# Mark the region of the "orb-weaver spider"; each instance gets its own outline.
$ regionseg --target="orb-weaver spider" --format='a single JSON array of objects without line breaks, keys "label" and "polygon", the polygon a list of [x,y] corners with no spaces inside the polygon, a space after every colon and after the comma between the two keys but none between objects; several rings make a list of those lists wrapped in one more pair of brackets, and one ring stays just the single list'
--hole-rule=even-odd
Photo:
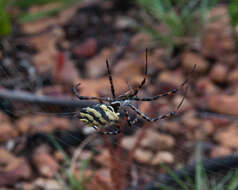
[{"label": "orb-weaver spider", "polygon": [[[139,86],[135,89],[129,88],[131,89],[125,92],[125,93],[118,96],[115,95],[115,91],[111,74],[109,67],[109,63],[107,59],[106,61],[107,71],[111,89],[112,97],[81,96],[78,92],[78,87],[80,83],[76,84],[73,88],[73,92],[78,99],[83,100],[98,100],[100,103],[92,106],[86,107],[77,112],[75,116],[88,125],[103,133],[108,134],[117,134],[120,132],[119,123],[119,115],[120,115],[119,111],[123,111],[127,118],[128,123],[130,126],[136,123],[138,119],[137,117],[133,120],[129,117],[129,113],[126,107],[131,109],[145,120],[150,122],[154,122],[158,120],[168,118],[175,115],[178,111],[184,101],[185,95],[175,110],[163,115],[159,115],[155,118],[151,118],[146,115],[138,110],[135,106],[130,103],[133,101],[150,101],[157,100],[158,98],[174,94],[180,89],[184,87],[189,80],[190,76],[178,87],[167,92],[150,97],[145,97],[141,98],[137,96],[138,92],[141,90],[145,83],[147,78],[148,53],[146,48],[146,59],[144,77]],[[194,65],[192,72],[195,70],[196,65]]]}]

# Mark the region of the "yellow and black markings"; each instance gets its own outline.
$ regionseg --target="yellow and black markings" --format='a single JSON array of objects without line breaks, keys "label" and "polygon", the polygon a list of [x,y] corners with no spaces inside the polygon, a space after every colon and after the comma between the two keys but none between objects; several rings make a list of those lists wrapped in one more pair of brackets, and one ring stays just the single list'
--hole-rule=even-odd
[{"label": "yellow and black markings", "polygon": [[90,107],[83,108],[77,115],[77,116],[80,120],[90,126],[94,126],[99,127],[109,126],[113,124],[117,121],[119,120],[119,113],[116,113],[113,108],[114,107],[104,104],[97,104],[97,105]]}]

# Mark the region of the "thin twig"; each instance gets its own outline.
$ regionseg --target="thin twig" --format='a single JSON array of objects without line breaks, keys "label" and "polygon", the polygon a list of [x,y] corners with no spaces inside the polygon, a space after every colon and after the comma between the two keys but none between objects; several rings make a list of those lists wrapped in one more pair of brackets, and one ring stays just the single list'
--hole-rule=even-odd
[{"label": "thin twig", "polygon": [[86,106],[94,104],[90,101],[85,101],[75,100],[67,98],[62,98],[50,96],[41,95],[37,95],[32,93],[20,91],[12,90],[0,89],[0,98],[5,99],[10,101],[27,103],[31,104],[52,105],[65,107],[78,108],[82,108]]},{"label": "thin twig", "polygon": [[121,160],[125,160],[124,159],[122,152],[122,140],[124,136],[124,127],[126,122],[126,118],[124,117],[123,121],[121,123],[120,128],[121,134],[120,132],[117,136],[117,151],[116,149],[117,155],[116,153],[117,157],[117,161],[116,159],[117,162],[116,165],[120,168],[122,169],[120,170],[119,171],[118,175],[120,175],[116,178],[118,178],[118,184],[120,184],[120,190],[121,190],[125,189],[126,181],[126,171],[127,169],[124,164],[122,164]]},{"label": "thin twig", "polygon": [[113,189],[118,190],[120,190],[118,186],[117,179],[117,173],[116,173],[118,169],[119,168],[115,168],[115,160],[114,158],[116,157],[115,152],[115,150],[110,142],[108,135],[107,136],[104,132],[104,141],[106,145],[110,155],[111,155],[110,158],[110,173]]}]

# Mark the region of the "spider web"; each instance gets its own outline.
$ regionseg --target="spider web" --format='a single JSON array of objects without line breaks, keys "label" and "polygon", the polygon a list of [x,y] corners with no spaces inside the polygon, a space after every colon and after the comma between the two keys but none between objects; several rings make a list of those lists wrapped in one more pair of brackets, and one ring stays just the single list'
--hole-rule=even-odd
[{"label": "spider web", "polygon": [[[19,63],[9,63],[5,61],[0,67],[0,75],[1,79],[1,84],[5,89],[14,90],[26,90],[30,93],[34,93],[38,88],[44,86],[43,82],[39,80],[34,67],[29,63],[23,61]],[[22,101],[20,103],[10,99],[2,98],[1,105],[3,111],[11,116],[16,116],[21,115],[27,111],[29,115],[30,113],[35,115],[39,114],[49,116],[54,116],[54,115],[71,119],[76,110],[70,106],[64,105],[60,112],[53,112],[58,109],[57,106],[52,105],[50,109],[47,104],[38,103],[37,105],[33,105],[33,100],[32,102]],[[137,162],[133,162],[132,167],[139,177],[137,176],[139,179],[141,174],[148,175],[153,178],[158,178],[159,171],[153,168],[153,166],[147,167]],[[174,149],[181,153],[177,154],[175,160],[181,163],[187,163],[189,155],[191,155],[191,152],[195,152],[195,151],[175,143],[174,145]],[[82,139],[76,136],[75,133],[69,130],[62,132],[71,138],[80,143]],[[235,171],[235,168],[227,165],[219,161],[210,161],[216,165],[223,167],[231,171]],[[66,147],[71,147],[72,145],[66,140],[61,137],[56,137],[59,142]],[[217,177],[221,177],[225,174],[216,172],[212,170],[206,170],[207,173]],[[133,180],[132,186],[140,185],[140,181]],[[111,140],[111,143],[115,146],[119,146],[117,141]],[[160,144],[154,145],[153,149],[160,149]],[[158,123],[158,128],[163,125],[163,121]],[[121,159],[119,160],[125,165],[126,161]],[[136,125],[134,130],[141,130]],[[127,175],[131,175],[131,171],[127,171]],[[111,155],[112,158],[119,159],[115,156]],[[117,168],[118,172],[123,169]],[[156,125],[147,124],[153,127]],[[97,138],[101,138],[103,137],[97,136]],[[11,93],[15,93],[13,90]],[[47,110],[45,112],[41,110]],[[177,117],[176,120],[180,120]],[[68,99],[70,102],[71,98]],[[28,97],[26,95],[26,100]],[[93,139],[96,141],[98,139]],[[93,144],[93,141],[90,143]],[[28,80],[26,84],[26,80]],[[117,137],[113,137],[114,139]]]}]

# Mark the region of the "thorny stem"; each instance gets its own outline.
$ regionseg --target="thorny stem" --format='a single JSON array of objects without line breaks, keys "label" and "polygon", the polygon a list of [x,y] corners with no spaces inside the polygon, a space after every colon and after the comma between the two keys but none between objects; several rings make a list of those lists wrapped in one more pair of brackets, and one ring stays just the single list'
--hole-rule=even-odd
[{"label": "thorny stem", "polygon": [[126,181],[126,168],[123,166],[126,166],[122,164],[121,160],[123,160],[122,147],[122,139],[124,135],[123,133],[125,124],[126,122],[126,118],[124,118],[124,121],[123,119],[121,126],[120,124],[120,129],[121,133],[118,134],[117,139],[117,162],[118,162],[117,164],[119,168],[121,168],[121,170],[119,170],[120,177],[119,175],[118,177],[120,180],[121,188],[120,188],[121,190],[125,189]]},{"label": "thorny stem", "polygon": [[110,164],[110,171],[111,179],[113,187],[113,189],[118,190],[120,190],[120,186],[117,182],[117,178],[118,176],[116,172],[114,171],[116,171],[115,168],[116,165],[114,157],[116,157],[114,148],[113,148],[112,144],[111,144],[108,136],[106,136],[108,135],[104,133],[104,140],[106,144],[108,150],[110,154],[111,163]]},{"label": "thorny stem", "polygon": [[[148,129],[147,125],[144,125],[139,134],[133,147],[130,151],[128,156],[126,160],[122,153],[122,148],[123,130],[125,125],[126,119],[124,119],[122,123],[120,128],[121,132],[117,136],[117,146],[113,148],[113,144],[110,141],[108,135],[104,134],[104,140],[110,154],[110,161],[111,161],[110,165],[110,169],[111,179],[113,184],[114,189],[119,190],[121,190],[125,189],[125,188],[128,183],[127,179],[126,174],[130,166],[134,156],[135,152],[138,148],[139,147],[141,142],[145,136],[146,134],[146,130]],[[122,162],[120,161],[125,160]]]},{"label": "thorny stem", "polygon": [[[113,147],[113,145],[110,141],[108,137],[108,135],[104,134],[104,140],[109,151],[110,155],[111,162],[110,165],[110,169],[111,179],[113,184],[112,184],[115,190],[121,190],[125,189],[126,181],[126,171],[124,166],[121,161],[123,159],[121,141],[122,143],[124,124],[125,126],[125,118],[120,126],[120,131],[123,131],[117,135],[117,146],[115,147]],[[118,169],[119,168],[121,169]]]}]

